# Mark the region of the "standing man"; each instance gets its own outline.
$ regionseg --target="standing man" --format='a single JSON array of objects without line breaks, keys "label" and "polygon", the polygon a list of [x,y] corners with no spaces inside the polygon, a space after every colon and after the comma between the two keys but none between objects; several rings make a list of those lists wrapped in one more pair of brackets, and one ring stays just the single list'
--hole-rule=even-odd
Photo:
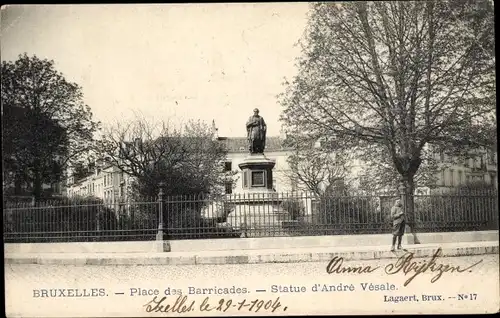
[{"label": "standing man", "polygon": [[249,144],[249,149],[250,153],[262,153],[264,152],[266,136],[266,131],[267,127],[263,118],[259,114],[259,110],[255,107],[254,114],[248,120],[246,124],[247,132],[247,136]]},{"label": "standing man", "polygon": [[391,217],[393,224],[393,230],[392,235],[393,233],[392,246],[391,251],[395,251],[396,239],[398,242],[397,248],[400,249],[402,248],[401,244],[405,229],[405,221],[403,207],[400,199],[396,200],[394,205],[391,209]]}]

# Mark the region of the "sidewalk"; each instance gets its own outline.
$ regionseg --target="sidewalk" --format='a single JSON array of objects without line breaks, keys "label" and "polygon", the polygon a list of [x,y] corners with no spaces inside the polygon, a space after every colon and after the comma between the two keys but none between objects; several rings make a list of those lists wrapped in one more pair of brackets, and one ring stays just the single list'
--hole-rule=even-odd
[{"label": "sidewalk", "polygon": [[[65,265],[191,265],[214,264],[252,264],[275,263],[318,262],[327,262],[336,256],[343,257],[345,261],[354,260],[366,260],[400,258],[405,251],[390,252],[390,246],[343,246],[336,247],[296,248],[216,251],[145,253],[10,253],[4,255],[5,264],[33,264],[46,265],[50,264]],[[438,248],[442,249],[441,255],[449,257],[489,254],[499,254],[499,241],[483,241],[481,242],[469,242],[430,244],[415,244],[406,246],[407,251],[413,253],[415,257],[432,257]]]}]

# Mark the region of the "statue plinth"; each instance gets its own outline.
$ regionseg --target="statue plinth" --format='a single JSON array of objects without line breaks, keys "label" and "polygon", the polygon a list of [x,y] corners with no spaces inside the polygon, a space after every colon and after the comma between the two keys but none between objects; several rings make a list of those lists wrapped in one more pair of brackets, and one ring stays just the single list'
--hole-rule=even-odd
[{"label": "statue plinth", "polygon": [[275,165],[275,161],[267,158],[262,154],[251,154],[240,163],[239,166],[242,172],[242,180],[243,184],[242,187],[244,192],[273,192],[273,169]]},{"label": "statue plinth", "polygon": [[268,158],[263,154],[258,154],[252,153],[239,164],[242,173],[243,191],[242,195],[233,196],[230,200],[234,207],[228,216],[227,221],[233,228],[242,231],[244,237],[259,236],[269,236],[284,235],[283,231],[282,222],[290,219],[288,212],[281,207],[282,198],[279,197],[273,187],[273,169],[275,165],[275,161]]}]

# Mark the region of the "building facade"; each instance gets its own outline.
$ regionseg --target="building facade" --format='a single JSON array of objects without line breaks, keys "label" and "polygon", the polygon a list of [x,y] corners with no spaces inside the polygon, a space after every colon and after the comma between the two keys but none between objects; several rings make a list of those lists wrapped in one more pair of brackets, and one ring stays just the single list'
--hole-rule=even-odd
[{"label": "building facade", "polygon": [[[433,190],[447,190],[475,183],[482,183],[498,187],[497,164],[497,153],[494,151],[477,151],[475,155],[468,159],[464,160],[454,160],[445,154],[441,153],[436,153],[436,160],[441,163],[439,171],[435,176],[436,182],[433,184],[422,185],[419,189],[423,193],[429,193]],[[274,187],[277,192],[293,192],[298,191],[299,186],[296,181],[289,177],[291,172],[287,159],[293,152],[292,148],[283,147],[284,136],[267,137],[265,156],[277,162],[273,171],[273,183]],[[228,153],[226,164],[226,170],[239,170],[238,164],[248,155],[247,142],[246,138],[230,138],[218,137],[227,145]],[[363,176],[364,166],[363,159],[354,159],[349,162],[347,173],[345,177],[354,186],[359,185],[360,180]],[[235,186],[233,188],[227,187],[226,193],[240,193],[243,189],[240,174],[236,174]]]},{"label": "building facade", "polygon": [[67,196],[72,197],[78,196],[82,197],[89,196],[95,197],[103,200],[106,204],[111,205],[123,204],[128,201],[131,193],[132,177],[122,172],[119,168],[108,163],[102,163],[98,162],[93,170],[86,177],[79,179],[75,179],[74,175],[70,175],[67,181],[66,190]]},{"label": "building facade", "polygon": [[494,151],[479,151],[471,158],[463,160],[459,160],[451,158],[445,154],[436,154],[438,161],[443,163],[443,168],[439,173],[437,177],[436,188],[441,189],[448,189],[475,183],[483,183],[494,186],[498,189],[497,160],[497,153]]},{"label": "building facade", "polygon": [[[496,152],[478,152],[475,157],[461,162],[453,161],[444,154],[436,154],[438,161],[442,162],[442,169],[436,176],[437,183],[423,187],[425,188],[443,190],[454,188],[472,183],[481,182],[498,187],[497,166]],[[133,179],[109,163],[98,163],[90,175],[77,181],[70,175],[66,185],[66,195],[71,196],[93,196],[102,199],[109,204],[116,204],[128,202],[130,196]],[[294,150],[283,145],[284,136],[269,136],[266,141],[265,156],[276,162],[273,172],[273,187],[276,192],[285,193],[292,193],[298,191],[300,185],[290,177],[291,170],[287,160]],[[242,180],[239,165],[248,155],[248,143],[246,137],[215,137],[226,145],[228,152],[224,167],[226,171],[237,171],[232,182],[228,182],[225,190],[225,194],[237,194],[243,192]],[[363,174],[363,161],[358,158],[349,163],[349,171],[347,177],[355,186]]]}]

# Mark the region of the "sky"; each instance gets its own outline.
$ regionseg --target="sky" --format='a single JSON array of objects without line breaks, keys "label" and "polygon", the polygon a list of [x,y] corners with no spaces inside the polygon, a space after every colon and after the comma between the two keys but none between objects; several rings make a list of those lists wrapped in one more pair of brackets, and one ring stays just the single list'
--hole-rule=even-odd
[{"label": "sky", "polygon": [[300,49],[296,44],[303,34],[307,21],[308,3],[262,3],[258,4],[158,4],[83,5],[3,6],[1,13],[1,59],[11,61],[23,53],[53,60],[56,68],[69,80],[78,83],[83,89],[85,103],[91,107],[95,119],[107,125],[141,116],[153,120],[166,120],[178,125],[190,119],[200,119],[209,123],[215,120],[220,136],[242,137],[246,134],[245,123],[256,106],[268,125],[268,136],[280,133],[279,117],[281,112],[276,95],[284,91],[283,80],[296,74],[295,61],[300,55]]}]

